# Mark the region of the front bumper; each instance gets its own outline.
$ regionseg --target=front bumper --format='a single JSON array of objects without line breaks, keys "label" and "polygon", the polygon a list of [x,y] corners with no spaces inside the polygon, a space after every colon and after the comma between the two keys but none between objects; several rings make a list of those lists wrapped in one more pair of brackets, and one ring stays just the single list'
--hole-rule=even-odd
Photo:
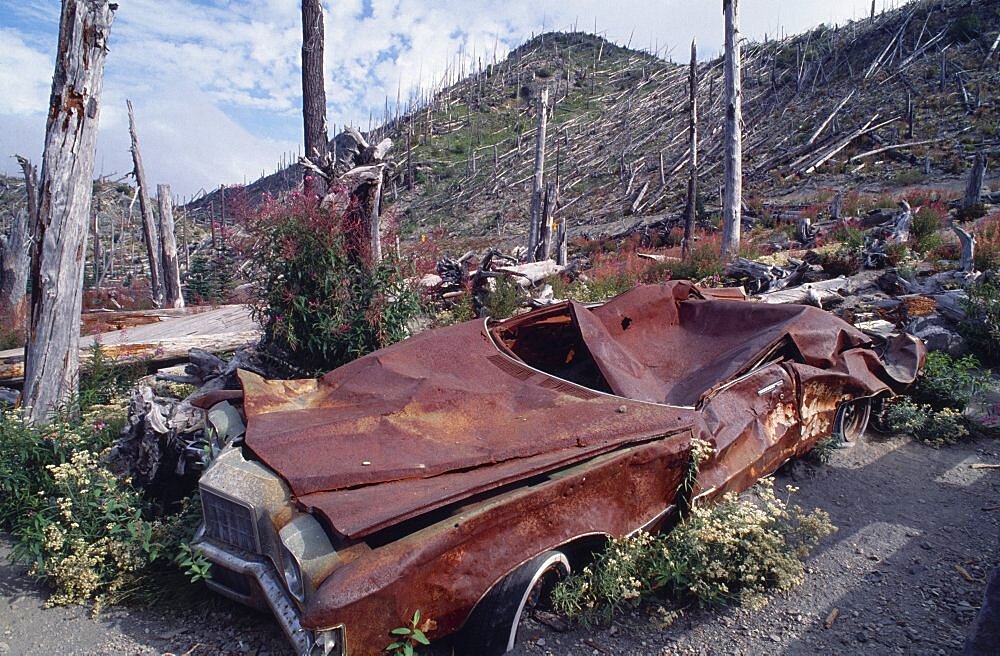
[{"label": "front bumper", "polygon": [[208,587],[214,591],[238,602],[263,610],[270,610],[278,621],[299,656],[346,656],[345,629],[342,625],[326,630],[314,632],[301,627],[299,609],[284,585],[280,575],[269,560],[264,557],[237,553],[217,545],[213,541],[202,538],[200,530],[194,546],[213,564],[213,576],[207,580]]}]

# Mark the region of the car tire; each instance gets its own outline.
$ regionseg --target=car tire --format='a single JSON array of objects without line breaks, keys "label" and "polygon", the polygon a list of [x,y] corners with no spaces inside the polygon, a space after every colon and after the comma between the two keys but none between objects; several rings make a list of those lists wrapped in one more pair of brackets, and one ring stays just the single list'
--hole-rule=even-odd
[{"label": "car tire", "polygon": [[853,442],[859,439],[867,429],[871,415],[872,402],[871,398],[861,398],[842,404],[838,408],[833,427],[833,434],[839,436],[843,442]]},{"label": "car tire", "polygon": [[563,552],[554,550],[545,552],[519,567],[499,582],[480,600],[453,643],[455,656],[498,656],[513,649],[520,621],[525,610],[533,608],[555,583],[569,575],[571,570],[568,558]]}]

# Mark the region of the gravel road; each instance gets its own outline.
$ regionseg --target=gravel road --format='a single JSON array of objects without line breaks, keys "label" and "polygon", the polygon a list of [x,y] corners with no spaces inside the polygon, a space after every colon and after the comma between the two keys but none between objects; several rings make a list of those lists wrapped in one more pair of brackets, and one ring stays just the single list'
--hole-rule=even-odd
[{"label": "gravel road", "polygon": [[[1000,442],[980,440],[935,451],[906,438],[869,436],[853,446],[838,450],[829,466],[798,464],[779,473],[778,488],[791,481],[802,489],[796,496],[799,505],[826,509],[840,530],[825,540],[809,559],[806,581],[794,590],[774,596],[763,610],[685,608],[683,616],[667,629],[658,628],[651,606],[628,613],[609,627],[557,631],[530,618],[522,627],[515,656],[628,654],[638,656],[685,654],[957,654],[980,605],[986,578],[998,561],[1000,514],[1000,469],[970,467],[975,463],[1000,463]],[[239,654],[290,654],[280,630],[271,619],[206,593],[193,607],[113,608],[94,618],[84,608],[44,608],[45,591],[25,575],[24,568],[5,564],[10,540],[0,540],[0,655],[182,654],[204,656]]]}]

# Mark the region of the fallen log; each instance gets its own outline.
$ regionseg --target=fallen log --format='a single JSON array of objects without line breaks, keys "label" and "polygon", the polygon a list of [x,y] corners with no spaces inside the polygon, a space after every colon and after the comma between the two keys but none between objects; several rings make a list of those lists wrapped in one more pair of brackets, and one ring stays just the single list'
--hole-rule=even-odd
[{"label": "fallen log", "polygon": [[[146,341],[101,344],[105,359],[115,362],[145,362],[154,363],[187,358],[191,349],[199,349],[211,353],[221,353],[235,350],[250,343],[255,343],[260,337],[260,331],[254,330],[197,336],[182,336]],[[24,375],[23,353],[17,350],[0,352],[0,382],[14,382],[22,380]],[[79,353],[80,366],[87,370],[91,357],[91,348],[82,348]]]},{"label": "fallen log", "polygon": [[847,281],[846,277],[841,276],[830,280],[807,284],[792,288],[766,293],[759,295],[758,300],[763,303],[772,304],[796,303],[801,304],[814,304],[814,299],[818,298],[824,305],[830,300],[843,300],[838,291],[844,288]]},{"label": "fallen log", "polygon": [[537,262],[532,262],[514,266],[498,267],[494,272],[510,274],[516,277],[516,281],[520,286],[525,287],[533,286],[545,278],[562,272],[566,267],[557,264],[552,260],[545,260]]}]

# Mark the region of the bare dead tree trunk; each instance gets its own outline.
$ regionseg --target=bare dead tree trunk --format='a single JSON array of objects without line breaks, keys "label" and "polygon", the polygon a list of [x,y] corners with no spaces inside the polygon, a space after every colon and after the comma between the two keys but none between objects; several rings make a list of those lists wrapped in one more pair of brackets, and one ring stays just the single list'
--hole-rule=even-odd
[{"label": "bare dead tree trunk", "polygon": [[566,217],[561,217],[558,221],[556,240],[557,254],[556,262],[560,265],[567,265],[568,251],[567,245],[568,239]]},{"label": "bare dead tree trunk", "polygon": [[413,191],[415,182],[414,179],[414,170],[412,158],[413,138],[413,119],[412,116],[408,123],[406,146],[407,150],[406,157],[406,166],[407,188],[408,191]]},{"label": "bare dead tree trunk", "polygon": [[[321,0],[302,0],[301,5],[303,40],[301,54],[305,156],[322,170],[327,170],[329,163],[329,144],[324,76],[324,30],[322,6]],[[306,193],[315,193],[321,200],[326,194],[326,180],[305,169]]]},{"label": "bare dead tree trunk", "polygon": [[92,236],[93,246],[93,288],[100,289],[102,281],[102,269],[101,264],[103,259],[100,238],[99,212],[101,208],[100,197],[92,199],[92,214],[93,232]]},{"label": "bare dead tree trunk", "polygon": [[555,182],[549,182],[546,186],[540,230],[540,260],[547,260],[551,258],[552,242],[552,218],[557,202],[557,194]]},{"label": "bare dead tree trunk", "polygon": [[164,274],[165,302],[168,307],[179,308],[185,307],[182,294],[174,224],[172,199],[169,185],[160,183],[157,187],[157,196],[162,259]]},{"label": "bare dead tree trunk", "polygon": [[146,179],[143,167],[131,101],[127,100],[132,155],[134,166],[134,176],[138,185],[140,210],[150,272],[151,293],[153,301],[157,306],[162,306],[164,299],[164,295],[159,233],[154,217]]},{"label": "bare dead tree trunk", "polygon": [[914,104],[911,93],[907,92],[906,114],[907,122],[907,139],[913,139],[914,129]]},{"label": "bare dead tree trunk", "polygon": [[538,103],[538,127],[536,137],[535,159],[532,198],[528,242],[528,261],[533,262],[537,260],[537,254],[543,210],[543,189],[545,146],[546,122],[547,118],[546,114],[548,98],[548,87],[541,87]]},{"label": "bare dead tree trunk", "polygon": [[31,230],[37,225],[38,207],[38,184],[36,168],[28,159],[16,155],[24,176],[27,199],[27,207],[14,215],[9,235],[5,242],[0,235],[0,317],[6,330],[23,332],[26,326],[28,312],[26,292],[31,259],[32,239]]},{"label": "bare dead tree trunk", "polygon": [[26,419],[33,423],[47,423],[59,405],[73,393],[78,383],[78,359],[84,252],[89,222],[95,152],[104,66],[114,6],[105,0],[63,0],[57,51],[46,129],[38,206],[38,221],[33,231],[38,243],[33,250],[31,268],[31,308],[29,329],[25,352],[25,380],[22,398]]},{"label": "bare dead tree trunk", "polygon": [[382,260],[380,208],[384,176],[384,171],[380,168],[378,172],[378,176],[375,182],[371,185],[372,189],[372,208],[369,220],[369,230],[371,261],[373,267],[378,265]]},{"label": "bare dead tree trunk", "polygon": [[962,205],[962,209],[969,209],[979,204],[986,170],[986,161],[985,157],[982,153],[978,153],[976,157],[970,173]]},{"label": "bare dead tree trunk", "polygon": [[723,258],[727,260],[735,256],[740,248],[742,177],[742,133],[741,55],[739,25],[738,0],[723,0],[725,20],[725,56],[724,73],[726,116],[725,121],[725,153],[724,158],[725,170],[724,174],[725,182],[722,223],[723,234],[721,248]]},{"label": "bare dead tree trunk", "polygon": [[975,249],[976,240],[973,234],[954,224],[952,228],[960,240],[961,248],[961,261],[960,265],[964,273],[971,273],[974,271]]},{"label": "bare dead tree trunk", "polygon": [[[689,75],[689,148],[690,152],[689,163],[689,171],[685,214],[684,235],[682,245],[682,256],[686,258],[690,248],[696,215],[696,208],[698,169],[698,161],[697,150],[698,146],[697,123],[697,89],[698,85],[696,40],[692,39]],[[661,154],[661,180],[662,176],[662,152]]]}]

